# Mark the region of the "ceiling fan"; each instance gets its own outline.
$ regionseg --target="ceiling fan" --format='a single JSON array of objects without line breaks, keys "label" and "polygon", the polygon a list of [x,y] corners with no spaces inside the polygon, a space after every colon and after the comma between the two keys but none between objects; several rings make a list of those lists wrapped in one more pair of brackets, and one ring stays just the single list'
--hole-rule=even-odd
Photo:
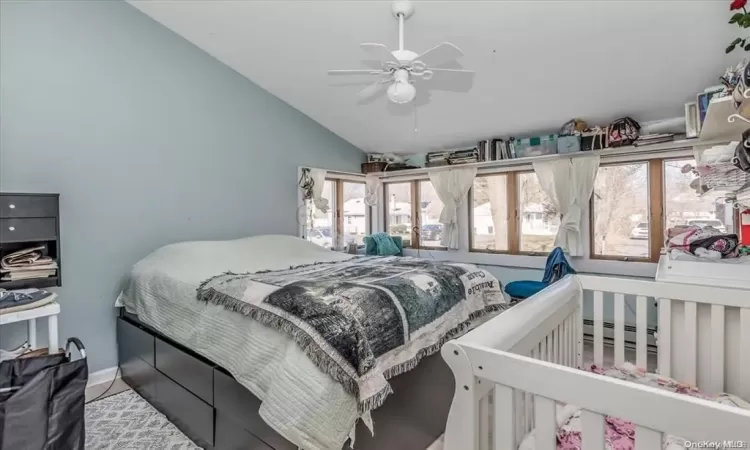
[{"label": "ceiling fan", "polygon": [[374,43],[362,43],[359,47],[380,60],[380,69],[329,70],[328,75],[362,75],[377,76],[377,80],[360,91],[357,95],[362,100],[370,99],[385,90],[390,101],[394,103],[401,104],[412,102],[415,98],[417,93],[415,82],[442,78],[449,83],[460,81],[457,77],[473,79],[474,72],[469,70],[446,68],[438,68],[454,61],[463,55],[462,51],[453,44],[445,42],[420,54],[404,49],[404,21],[414,13],[414,4],[410,1],[395,1],[392,5],[392,12],[399,22],[399,46],[398,50],[391,51],[386,45]]}]

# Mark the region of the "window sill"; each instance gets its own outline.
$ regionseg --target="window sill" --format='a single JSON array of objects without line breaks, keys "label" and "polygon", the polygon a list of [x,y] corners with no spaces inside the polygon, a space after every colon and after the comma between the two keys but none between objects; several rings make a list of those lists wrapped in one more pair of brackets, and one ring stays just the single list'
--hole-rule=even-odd
[{"label": "window sill", "polygon": [[[461,262],[482,265],[516,268],[544,270],[547,256],[515,255],[492,253],[484,253],[460,251],[436,250],[421,249],[418,256],[418,250],[404,248],[404,256],[410,256],[435,259],[441,261]],[[613,260],[601,260],[574,257],[568,259],[576,271],[581,273],[618,276],[648,278],[652,279],[655,277],[657,264],[649,262],[619,261]]]}]

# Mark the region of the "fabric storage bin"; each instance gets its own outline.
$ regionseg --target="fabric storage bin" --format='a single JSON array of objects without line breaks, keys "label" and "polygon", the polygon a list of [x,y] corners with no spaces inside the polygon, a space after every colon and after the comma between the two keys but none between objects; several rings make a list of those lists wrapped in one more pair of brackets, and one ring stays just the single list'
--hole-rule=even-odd
[{"label": "fabric storage bin", "polygon": [[578,135],[570,135],[568,136],[558,136],[557,141],[557,153],[562,154],[573,153],[581,151],[581,137]]},{"label": "fabric storage bin", "polygon": [[519,158],[524,157],[548,155],[557,153],[557,135],[549,135],[522,139],[515,139],[513,143],[515,150],[515,157]]}]

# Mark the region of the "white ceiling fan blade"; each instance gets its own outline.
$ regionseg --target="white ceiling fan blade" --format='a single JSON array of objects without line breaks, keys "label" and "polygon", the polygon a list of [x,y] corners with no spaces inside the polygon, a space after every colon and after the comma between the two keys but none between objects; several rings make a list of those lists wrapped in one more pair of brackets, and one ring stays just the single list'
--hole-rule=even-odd
[{"label": "white ceiling fan blade", "polygon": [[464,55],[463,53],[459,48],[452,44],[445,42],[428,50],[414,59],[422,62],[428,66],[438,66],[452,61]]},{"label": "white ceiling fan blade", "polygon": [[443,73],[464,74],[474,74],[475,72],[470,70],[458,69],[451,69],[431,68],[426,69],[428,70],[437,73]]},{"label": "white ceiling fan blade", "polygon": [[357,96],[361,99],[367,99],[374,96],[383,90],[388,83],[387,81],[381,80],[370,85],[366,87],[357,93]]},{"label": "white ceiling fan blade", "polygon": [[341,75],[377,75],[381,74],[381,71],[369,69],[357,69],[353,70],[329,70],[327,75],[332,75],[336,76]]},{"label": "white ceiling fan blade", "polygon": [[398,62],[398,60],[387,46],[382,44],[372,43],[363,43],[359,45],[363,50],[376,57],[382,61],[391,61]]}]

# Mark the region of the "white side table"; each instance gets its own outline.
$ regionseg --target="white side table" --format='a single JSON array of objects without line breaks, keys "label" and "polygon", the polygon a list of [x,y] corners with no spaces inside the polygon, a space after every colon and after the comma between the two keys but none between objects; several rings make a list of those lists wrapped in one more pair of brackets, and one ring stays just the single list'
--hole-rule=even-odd
[{"label": "white side table", "polygon": [[7,313],[0,313],[0,325],[26,321],[28,333],[28,342],[32,349],[37,349],[36,319],[45,317],[47,318],[49,353],[57,353],[59,349],[58,336],[58,327],[57,316],[60,311],[60,306],[56,301],[37,308],[22,311]]}]

